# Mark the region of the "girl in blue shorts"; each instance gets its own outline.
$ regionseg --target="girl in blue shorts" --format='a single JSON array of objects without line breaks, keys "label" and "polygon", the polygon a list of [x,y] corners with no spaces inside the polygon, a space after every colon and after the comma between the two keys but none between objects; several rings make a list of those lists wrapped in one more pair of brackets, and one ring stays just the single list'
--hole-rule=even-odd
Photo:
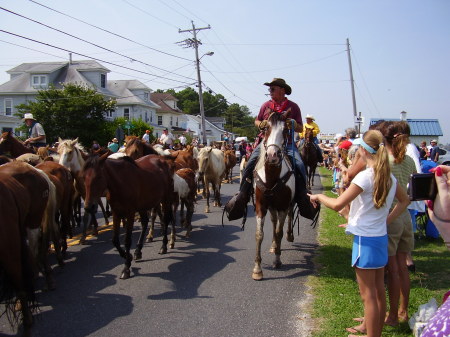
[{"label": "girl in blue shorts", "polygon": [[[319,202],[338,212],[350,203],[350,209],[346,234],[354,234],[352,253],[352,265],[355,269],[360,292],[364,306],[364,328],[367,332],[367,337],[377,337],[381,336],[386,310],[386,300],[384,284],[384,268],[388,261],[388,248],[387,225],[405,210],[409,203],[409,199],[406,193],[397,183],[396,179],[390,172],[388,153],[383,143],[383,136],[378,130],[368,130],[361,139],[355,140],[354,144],[360,144],[359,153],[362,158],[366,160],[367,165],[366,169],[357,174],[346,191],[337,198],[331,198],[322,194],[310,195],[310,199],[314,206]],[[399,201],[389,213],[394,197]]]}]

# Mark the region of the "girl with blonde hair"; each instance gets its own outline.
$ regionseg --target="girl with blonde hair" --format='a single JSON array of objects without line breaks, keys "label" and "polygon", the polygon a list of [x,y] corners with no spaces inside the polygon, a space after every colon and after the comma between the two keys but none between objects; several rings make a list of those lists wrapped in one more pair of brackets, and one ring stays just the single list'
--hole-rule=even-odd
[{"label": "girl with blonde hair", "polygon": [[[350,209],[346,234],[354,234],[352,253],[352,265],[355,269],[360,292],[364,307],[364,323],[360,327],[350,328],[346,331],[355,333],[366,332],[368,337],[380,337],[382,331],[386,309],[386,300],[384,284],[384,268],[388,261],[388,246],[387,225],[405,210],[409,202],[407,194],[397,183],[395,177],[391,174],[387,150],[383,143],[383,136],[378,130],[368,130],[360,140],[354,140],[361,146],[358,150],[359,154],[367,163],[366,169],[358,173],[352,181],[349,187],[336,199],[320,194],[310,196],[312,202],[315,206],[318,202],[338,212],[350,203]],[[394,196],[398,201],[394,208],[390,211]]]}]

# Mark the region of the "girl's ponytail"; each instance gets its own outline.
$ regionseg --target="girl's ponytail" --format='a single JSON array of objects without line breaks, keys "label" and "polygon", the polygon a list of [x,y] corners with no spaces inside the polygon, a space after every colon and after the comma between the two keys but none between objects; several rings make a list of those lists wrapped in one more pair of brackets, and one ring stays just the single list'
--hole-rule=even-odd
[{"label": "girl's ponytail", "polygon": [[376,151],[374,155],[373,153],[375,164],[373,168],[374,172],[374,184],[373,199],[376,209],[381,208],[385,204],[387,196],[391,187],[392,183],[390,175],[390,168],[388,156],[388,152],[383,142],[383,136],[379,130],[369,130],[364,134],[363,139],[366,144]]}]

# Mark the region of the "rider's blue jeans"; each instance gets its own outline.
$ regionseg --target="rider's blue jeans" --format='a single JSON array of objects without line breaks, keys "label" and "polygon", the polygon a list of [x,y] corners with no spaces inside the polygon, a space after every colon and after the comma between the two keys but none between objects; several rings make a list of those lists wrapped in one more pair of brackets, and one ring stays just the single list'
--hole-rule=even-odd
[{"label": "rider's blue jeans", "polygon": [[[303,178],[301,182],[301,186],[306,186],[306,172],[304,164],[302,160],[299,152],[294,143],[286,145],[285,150],[287,155],[292,162],[292,155],[294,155],[295,161],[294,166],[296,180],[300,177]],[[260,147],[262,143],[260,143],[253,151],[245,168],[242,176],[241,187],[242,189],[243,181],[247,178],[252,179],[253,172],[254,170],[260,154]],[[299,177],[299,171],[301,175]]]}]

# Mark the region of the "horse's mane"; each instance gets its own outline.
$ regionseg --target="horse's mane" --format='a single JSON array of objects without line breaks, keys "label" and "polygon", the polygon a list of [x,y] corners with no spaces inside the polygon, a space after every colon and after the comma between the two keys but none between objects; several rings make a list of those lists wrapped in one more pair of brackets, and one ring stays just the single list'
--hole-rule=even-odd
[{"label": "horse's mane", "polygon": [[84,147],[77,141],[73,147],[73,141],[75,141],[70,139],[60,140],[58,147],[58,153],[60,149],[61,148],[66,147],[70,148],[74,147],[81,151],[82,152],[86,152]]},{"label": "horse's mane", "polygon": [[127,143],[127,147],[132,145],[141,146],[143,147],[143,155],[145,155],[154,154],[159,155],[158,151],[155,150],[152,145],[151,145],[147,143],[141,139],[137,137],[132,137],[134,138],[130,138]]}]

